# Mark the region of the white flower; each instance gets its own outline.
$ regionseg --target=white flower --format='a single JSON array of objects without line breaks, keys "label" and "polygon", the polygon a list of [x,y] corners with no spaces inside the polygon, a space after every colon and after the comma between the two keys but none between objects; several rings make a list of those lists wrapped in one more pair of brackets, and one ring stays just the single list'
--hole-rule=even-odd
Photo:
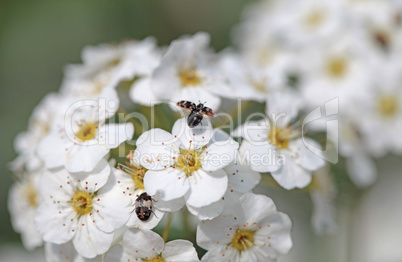
[{"label": "white flower", "polygon": [[45,243],[45,253],[46,261],[49,262],[102,262],[102,256],[98,256],[92,259],[83,257],[77,253],[71,241],[64,244],[61,244]]},{"label": "white flower", "polygon": [[[216,63],[213,59],[214,57],[208,52],[209,36],[205,33],[198,33],[191,37],[186,37],[173,41],[162,58],[159,65],[155,69],[148,80],[139,81],[137,85],[141,85],[141,89],[138,94],[140,99],[155,98],[161,101],[174,101],[187,100],[196,102],[199,100],[203,102],[207,101],[209,107],[216,110],[220,104],[220,98],[216,95],[225,96],[229,89],[223,77],[216,74]],[[151,91],[153,94],[146,94]],[[149,100],[148,105],[151,105]]]},{"label": "white flower", "polygon": [[226,173],[228,177],[228,186],[226,192],[222,198],[208,206],[197,208],[187,205],[189,212],[196,216],[201,220],[208,220],[213,218],[219,215],[224,209],[233,204],[238,202],[240,197],[245,193],[250,192],[259,182],[261,178],[261,174],[252,170],[246,165],[242,165],[239,161],[235,161],[223,169]]},{"label": "white flower", "polygon": [[131,161],[125,165],[119,165],[120,169],[113,169],[116,176],[117,184],[121,191],[124,196],[128,198],[132,208],[129,219],[126,224],[127,227],[130,227],[150,229],[154,228],[160,221],[163,217],[164,213],[155,207],[153,202],[153,213],[150,218],[146,221],[142,221],[139,219],[134,211],[134,207],[135,201],[141,194],[145,192],[144,188],[143,179],[147,169],[138,164],[134,158],[132,153],[128,157]]},{"label": "white flower", "polygon": [[311,171],[316,170],[324,165],[324,161],[320,155],[316,155],[308,148],[311,147],[319,149],[319,145],[311,139],[300,137],[300,131],[294,130],[289,122],[296,116],[301,103],[293,92],[278,92],[271,95],[267,101],[267,111],[268,119],[248,122],[234,130],[232,135],[245,138],[239,150],[240,156],[253,170],[260,172],[270,172],[276,181],[283,187],[287,189],[302,188],[308,185],[311,181]]},{"label": "white flower", "polygon": [[47,168],[53,168],[63,166],[70,172],[87,172],[92,171],[102,158],[103,158],[109,153],[110,149],[118,147],[121,143],[129,139],[133,136],[134,129],[132,123],[118,124],[113,123],[104,124],[108,117],[115,112],[110,113],[105,109],[106,105],[94,101],[94,106],[82,105],[78,104],[76,109],[67,111],[65,119],[61,117],[62,122],[58,121],[54,126],[52,130],[38,145],[37,152],[44,162]]},{"label": "white flower", "polygon": [[64,169],[60,168],[54,171],[48,171],[42,176],[40,191],[44,200],[37,210],[35,221],[38,230],[43,236],[44,241],[50,242],[56,244],[62,244],[72,240],[75,250],[84,257],[89,258],[93,258],[97,255],[105,253],[112,244],[114,231],[124,225],[127,221],[132,208],[130,207],[128,199],[121,196],[120,188],[116,186],[116,179],[108,163],[103,159],[91,173],[79,173],[72,175]]},{"label": "white flower", "polygon": [[[172,134],[160,129],[153,129],[142,134],[137,141],[137,148],[135,157],[143,167],[150,169],[145,173],[144,182],[145,191],[150,195],[158,199],[157,205],[160,209],[168,211],[176,210],[182,207],[184,203],[183,197],[187,206],[198,208],[207,206],[221,199],[225,193],[228,185],[228,179],[226,174],[222,169],[233,161],[238,147],[238,143],[231,139],[221,131],[212,129],[211,125],[204,120],[200,125],[194,128],[187,127],[186,119],[182,118],[175,122],[172,130]],[[167,209],[163,209],[163,205],[159,201],[173,201]]]},{"label": "white flower", "polygon": [[353,98],[359,96],[371,79],[368,75],[369,74],[368,59],[366,53],[362,54],[359,51],[359,47],[356,43],[355,36],[351,33],[342,32],[337,35],[337,40],[323,47],[318,48],[314,47],[304,51],[304,53],[297,58],[305,61],[302,71],[301,91],[307,108],[315,108],[335,98],[339,98],[340,107],[344,108],[350,104]]},{"label": "white flower", "polygon": [[314,208],[311,222],[314,230],[316,234],[321,235],[328,234],[332,234],[336,231],[337,227],[336,218],[336,211],[335,206],[333,202],[336,195],[336,191],[334,183],[331,178],[331,175],[329,171],[329,167],[328,165],[324,167],[313,173],[313,179],[311,184],[309,187],[311,199],[312,199]]},{"label": "white flower", "polygon": [[172,262],[195,262],[199,261],[196,251],[192,243],[186,240],[174,240],[165,244],[163,239],[156,233],[150,230],[130,229],[123,235],[123,248],[120,246],[115,246],[108,252],[106,254],[104,258],[104,262],[122,262],[133,261]]},{"label": "white flower", "polygon": [[149,74],[159,61],[159,53],[156,48],[155,39],[150,37],[140,41],[127,41],[117,45],[109,44],[104,44],[97,46],[88,46],[83,49],[82,53],[83,65],[69,65],[64,72],[66,76],[62,85],[61,90],[64,95],[69,95],[79,99],[106,97],[102,94],[106,92],[115,98],[114,101],[118,104],[117,95],[115,88],[121,81],[132,80],[137,77]]},{"label": "white flower", "polygon": [[251,193],[247,193],[241,197],[239,202],[223,213],[220,216],[209,221],[202,221],[197,228],[197,244],[208,251],[202,259],[202,261],[215,262],[231,261],[232,262],[255,261],[275,261],[278,256],[288,253],[292,246],[292,242],[290,237],[291,221],[287,215],[277,211],[275,205],[271,199],[263,195],[256,195]]},{"label": "white flower", "polygon": [[40,103],[34,109],[29,121],[28,129],[20,134],[15,138],[14,145],[16,151],[19,155],[16,160],[13,161],[10,166],[14,173],[21,173],[24,169],[29,172],[36,171],[43,167],[43,161],[36,155],[36,150],[39,143],[50,131],[55,119],[56,119],[62,115],[62,110],[67,108],[67,101],[61,98],[58,94],[50,93],[44,97]]},{"label": "white flower", "polygon": [[265,102],[269,94],[278,89],[286,85],[287,77],[278,66],[264,67],[258,66],[232,52],[226,52],[221,58],[219,62],[220,68],[222,72],[226,77],[233,90],[227,95],[228,97]]},{"label": "white flower", "polygon": [[23,244],[26,249],[31,250],[42,245],[42,239],[34,224],[34,219],[38,206],[41,204],[42,200],[40,193],[39,183],[40,175],[43,170],[32,173],[26,173],[21,176],[21,179],[13,184],[10,189],[8,201],[8,208],[11,215],[11,221],[15,231],[21,233],[22,241]]},{"label": "white flower", "polygon": [[[400,138],[402,127],[402,93],[400,92],[401,80],[400,75],[402,71],[402,66],[400,58],[396,57],[395,59],[379,62],[373,69],[376,73],[376,77],[364,91],[361,96],[354,100],[354,106],[350,111],[366,146],[371,155],[378,157],[383,157],[386,153],[391,152],[398,154],[402,154],[402,141]],[[362,117],[363,114],[370,117]]]}]

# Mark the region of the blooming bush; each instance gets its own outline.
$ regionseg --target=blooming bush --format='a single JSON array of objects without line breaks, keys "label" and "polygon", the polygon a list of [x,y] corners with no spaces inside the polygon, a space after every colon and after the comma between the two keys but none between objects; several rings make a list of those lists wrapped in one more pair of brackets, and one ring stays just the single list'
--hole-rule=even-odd
[{"label": "blooming bush", "polygon": [[[313,202],[312,227],[317,235],[334,233],[337,229],[335,201],[338,186],[333,179],[331,172],[341,158],[352,181],[357,187],[368,187],[376,181],[377,173],[373,158],[381,157],[390,152],[400,154],[402,150],[402,141],[399,137],[402,126],[402,100],[401,91],[402,61],[399,57],[402,44],[402,6],[396,1],[388,1],[308,0],[286,1],[263,1],[247,9],[241,23],[234,29],[234,47],[215,53],[209,45],[209,34],[202,32],[179,38],[166,47],[158,47],[154,38],[85,47],[82,52],[82,64],[66,66],[60,91],[46,96],[34,110],[26,130],[16,137],[15,146],[18,156],[10,165],[17,178],[9,193],[9,208],[14,229],[21,234],[24,246],[29,250],[44,245],[47,261],[274,261],[292,249],[291,230],[292,222],[288,215],[278,211],[269,195],[253,194],[256,185],[277,187],[285,193],[289,190],[308,190]],[[168,230],[173,226],[178,227],[188,239],[174,239]],[[181,221],[173,220],[175,214],[181,214]],[[370,118],[361,116],[370,111]]]}]

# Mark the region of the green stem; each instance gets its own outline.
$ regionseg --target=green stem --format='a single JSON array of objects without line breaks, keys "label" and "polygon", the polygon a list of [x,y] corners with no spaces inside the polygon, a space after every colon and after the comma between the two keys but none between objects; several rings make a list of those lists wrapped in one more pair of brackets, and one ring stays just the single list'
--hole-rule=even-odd
[{"label": "green stem", "polygon": [[170,228],[173,216],[173,213],[171,212],[169,212],[167,220],[163,233],[163,238],[165,242],[167,242],[167,238],[168,238]]}]

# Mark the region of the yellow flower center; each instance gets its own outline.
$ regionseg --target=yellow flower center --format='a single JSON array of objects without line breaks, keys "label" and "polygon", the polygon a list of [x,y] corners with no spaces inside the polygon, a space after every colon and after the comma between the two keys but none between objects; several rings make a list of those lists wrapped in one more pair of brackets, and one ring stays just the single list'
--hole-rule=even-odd
[{"label": "yellow flower center", "polygon": [[343,77],[345,73],[346,73],[348,65],[346,59],[345,59],[341,57],[332,57],[334,58],[330,58],[327,64],[327,70],[330,76],[337,78]]},{"label": "yellow flower center", "polygon": [[269,132],[269,139],[273,145],[280,149],[284,149],[288,147],[290,138],[294,131],[292,131],[288,128],[281,129],[279,128],[271,128]]},{"label": "yellow flower center", "polygon": [[189,151],[185,150],[180,153],[177,163],[177,166],[185,172],[187,176],[190,176],[193,172],[199,170],[197,169],[201,168],[200,153],[195,151],[187,150]]},{"label": "yellow flower center", "polygon": [[325,17],[324,16],[322,12],[318,10],[312,10],[305,18],[305,22],[308,26],[312,27],[316,27],[320,25],[324,20]]},{"label": "yellow flower center", "polygon": [[165,262],[165,260],[159,255],[154,258],[147,260],[145,261],[150,262]]},{"label": "yellow flower center", "polygon": [[144,176],[147,171],[147,169],[143,167],[140,168],[132,170],[134,171],[132,177],[137,188],[142,189],[144,190],[144,186],[143,181]]},{"label": "yellow flower center", "polygon": [[234,236],[231,243],[232,247],[233,247],[240,251],[243,251],[253,247],[254,245],[254,231],[248,230],[239,230]]},{"label": "yellow flower center", "polygon": [[397,112],[399,108],[398,100],[393,96],[389,95],[384,95],[380,97],[378,101],[378,112],[384,117],[394,117]]},{"label": "yellow flower center", "polygon": [[26,194],[27,200],[29,204],[29,206],[34,208],[37,207],[38,203],[37,202],[37,193],[33,186],[31,185],[30,184],[27,188]]},{"label": "yellow flower center", "polygon": [[84,141],[93,139],[95,137],[97,126],[97,124],[93,123],[86,123],[80,128],[77,134],[77,137],[80,139]]},{"label": "yellow flower center", "polygon": [[265,82],[263,78],[262,80],[256,81],[258,80],[251,80],[250,83],[251,81],[251,86],[256,90],[262,93],[268,93],[268,91],[265,86]]},{"label": "yellow flower center", "polygon": [[190,69],[182,71],[179,74],[180,80],[183,86],[193,86],[198,85],[201,83],[201,79],[197,73],[198,72],[194,69]]},{"label": "yellow flower center", "polygon": [[86,214],[92,211],[92,196],[90,196],[87,192],[81,191],[77,191],[79,192],[76,192],[72,199],[72,205],[76,212],[82,215]]}]

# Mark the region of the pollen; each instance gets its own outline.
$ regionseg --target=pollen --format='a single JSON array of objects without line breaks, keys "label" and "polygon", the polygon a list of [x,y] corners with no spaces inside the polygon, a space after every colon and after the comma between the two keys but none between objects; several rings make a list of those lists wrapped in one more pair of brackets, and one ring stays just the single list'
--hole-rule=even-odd
[{"label": "pollen", "polygon": [[179,73],[179,77],[182,85],[185,86],[195,86],[200,84],[201,83],[201,79],[198,74],[196,70],[193,67],[192,69],[184,70]]},{"label": "pollen", "polygon": [[377,108],[380,115],[387,118],[395,116],[399,108],[399,106],[398,101],[396,97],[391,95],[383,95],[379,97],[378,102]]},{"label": "pollen", "polygon": [[82,215],[89,213],[92,211],[92,196],[86,192],[82,191],[77,191],[73,197],[71,203],[76,212]]},{"label": "pollen", "polygon": [[337,56],[330,58],[327,62],[327,71],[329,75],[335,78],[340,78],[345,75],[348,67],[348,64],[346,59],[342,57]]},{"label": "pollen", "polygon": [[95,137],[97,126],[97,124],[93,123],[87,123],[83,125],[82,125],[76,134],[79,139],[84,141],[93,139]]},{"label": "pollen", "polygon": [[177,166],[185,172],[187,176],[189,176],[194,172],[201,168],[201,158],[200,156],[201,152],[194,151],[190,150],[183,150],[179,156],[177,163]]},{"label": "pollen", "polygon": [[289,142],[294,131],[292,131],[288,128],[281,129],[279,128],[271,128],[269,134],[269,138],[270,142],[278,148],[280,149],[284,149],[288,148]]},{"label": "pollen", "polygon": [[232,247],[240,251],[243,251],[253,247],[254,245],[254,233],[256,232],[249,230],[238,230],[238,231],[234,236],[231,242]]},{"label": "pollen", "polygon": [[140,189],[144,189],[143,178],[144,180],[145,173],[149,170],[141,166],[137,167],[136,167],[131,164],[127,162],[126,161],[126,165],[118,164],[118,168],[119,168],[125,172],[132,177],[133,180],[135,185],[135,190]]}]

